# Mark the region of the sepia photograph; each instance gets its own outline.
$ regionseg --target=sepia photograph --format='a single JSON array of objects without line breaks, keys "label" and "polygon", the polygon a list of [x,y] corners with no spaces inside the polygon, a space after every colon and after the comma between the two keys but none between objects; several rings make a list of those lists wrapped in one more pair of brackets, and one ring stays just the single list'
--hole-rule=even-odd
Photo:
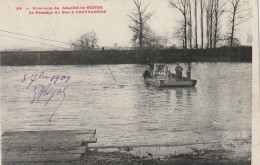
[{"label": "sepia photograph", "polygon": [[1,91],[0,95],[1,137],[1,165],[99,165],[103,164],[142,165],[256,165],[260,163],[259,65],[258,38],[258,0],[43,0],[1,0],[0,13],[0,80]]}]

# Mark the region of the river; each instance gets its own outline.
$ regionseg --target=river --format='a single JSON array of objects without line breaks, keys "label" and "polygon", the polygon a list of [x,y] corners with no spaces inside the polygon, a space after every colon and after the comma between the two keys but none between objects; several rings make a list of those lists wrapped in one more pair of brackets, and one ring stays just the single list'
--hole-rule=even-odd
[{"label": "river", "polygon": [[[6,130],[46,130],[69,129],[80,129],[95,128],[97,131],[97,136],[98,142],[92,146],[97,146],[150,145],[165,145],[188,144],[221,141],[226,141],[232,139],[251,139],[251,113],[252,63],[192,63],[192,78],[197,80],[197,85],[193,88],[167,88],[159,89],[151,86],[147,86],[143,81],[142,74],[147,67],[144,65],[137,65],[133,64],[125,65],[110,65],[110,69],[115,79],[113,79],[107,65],[57,66],[1,66],[1,102],[2,132]],[[63,103],[60,96],[55,96],[44,106],[49,97],[43,97],[39,100],[31,103],[34,96],[33,88],[37,85],[35,81],[28,90],[27,87],[30,82],[22,82],[25,75],[40,74],[42,71],[47,76],[60,75],[70,76],[70,80],[66,84],[68,85]],[[49,120],[51,115],[57,108],[57,110],[49,123]],[[171,64],[169,69],[174,70],[175,65]],[[61,81],[56,84],[64,85],[66,83]],[[43,85],[46,80],[41,80]],[[56,108],[61,102],[61,107]],[[184,68],[184,75],[186,67],[182,64]]]}]

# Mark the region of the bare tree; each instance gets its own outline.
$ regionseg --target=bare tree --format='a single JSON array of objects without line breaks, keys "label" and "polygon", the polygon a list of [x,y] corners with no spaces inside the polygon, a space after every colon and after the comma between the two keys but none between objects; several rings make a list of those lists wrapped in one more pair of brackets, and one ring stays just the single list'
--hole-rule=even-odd
[{"label": "bare tree", "polygon": [[203,50],[204,42],[204,29],[202,28],[204,28],[203,24],[204,24],[203,20],[204,16],[204,1],[202,0],[200,0],[200,4],[201,16],[201,47]]},{"label": "bare tree", "polygon": [[144,40],[144,46],[150,48],[162,48],[162,38],[161,36],[156,34],[157,33],[151,32],[146,36],[146,38]]},{"label": "bare tree", "polygon": [[194,8],[195,16],[195,48],[198,49],[198,43],[197,30],[197,0],[194,1],[194,6],[195,10]]},{"label": "bare tree", "polygon": [[233,8],[232,17],[232,21],[231,19],[232,24],[231,27],[232,25],[231,31],[230,42],[230,46],[233,47],[234,34],[235,26],[236,15],[239,5],[240,0],[232,0],[228,1],[230,2]]},{"label": "bare tree", "polygon": [[218,36],[219,28],[219,20],[222,15],[224,12],[224,7],[226,4],[226,2],[225,1],[215,0],[214,1],[214,23],[215,21],[214,30],[214,48],[218,47],[217,46],[217,42],[219,41],[219,34]]},{"label": "bare tree", "polygon": [[210,34],[209,32],[210,37],[209,35],[210,39],[209,37],[210,43],[210,48],[212,48],[213,40],[212,41],[213,29],[213,16],[214,12],[213,14],[214,10],[214,7],[213,9],[214,5],[214,0],[210,0],[210,16],[209,14],[210,20]]},{"label": "bare tree", "polygon": [[177,23],[175,27],[173,28],[175,29],[173,33],[173,39],[177,38],[181,41],[182,45],[182,48],[185,49],[185,39],[184,28],[184,24],[185,26],[184,20],[180,20],[175,23]]},{"label": "bare tree", "polygon": [[246,22],[247,20],[251,18],[250,7],[249,9],[247,8],[243,9],[242,6],[248,6],[248,1],[246,0],[228,0],[229,4],[231,5],[231,9],[228,11],[227,12],[231,13],[231,18],[229,23],[231,24],[231,32],[227,37],[228,42],[230,45],[230,47],[233,47],[235,42],[238,42],[238,40],[239,39],[235,38],[235,30],[237,30],[236,27],[242,23]]},{"label": "bare tree", "polygon": [[246,41],[248,45],[251,45],[252,47],[252,34],[247,34],[247,41]]},{"label": "bare tree", "polygon": [[164,47],[168,48],[166,47],[168,47],[169,37],[168,33],[166,32],[165,32],[162,38],[164,44]]},{"label": "bare tree", "polygon": [[184,46],[183,46],[186,51],[187,47],[187,23],[188,19],[187,17],[189,4],[189,0],[170,0],[170,2],[169,2],[171,6],[177,9],[179,10],[177,11],[180,11],[183,17],[182,27],[181,25],[183,36],[182,34],[184,42]]},{"label": "bare tree", "polygon": [[84,34],[79,37],[79,39],[72,43],[72,47],[74,50],[86,52],[87,51],[93,51],[96,46],[97,48],[97,43],[98,39],[95,31],[93,30],[91,30],[91,31]]},{"label": "bare tree", "polygon": [[139,46],[137,46],[138,42],[137,44],[138,37],[137,33],[133,33],[132,38],[131,40],[132,44],[135,48]]},{"label": "bare tree", "polygon": [[192,9],[191,11],[192,7],[191,9],[191,4],[190,0],[188,0],[188,7],[189,13],[188,26],[189,30],[188,28],[188,37],[190,48],[191,50],[193,48],[192,43],[193,36],[192,25]]},{"label": "bare tree", "polygon": [[209,24],[210,20],[209,17],[210,19],[209,15],[209,11],[207,7],[205,8],[206,10],[206,36],[207,42],[206,47],[209,48]]},{"label": "bare tree", "polygon": [[207,48],[210,48],[208,47],[212,48],[212,40],[213,24],[213,17],[214,7],[213,9],[214,4],[214,0],[208,0],[207,3],[207,5],[205,7],[206,11],[206,15],[207,29]]},{"label": "bare tree", "polygon": [[128,17],[133,21],[134,25],[131,25],[129,26],[132,31],[134,35],[133,36],[134,38],[132,39],[136,39],[138,40],[138,44],[140,49],[143,49],[143,41],[145,37],[145,32],[147,29],[147,21],[151,18],[152,14],[153,13],[146,13],[147,10],[149,6],[149,4],[144,7],[142,7],[142,2],[138,0],[133,0],[134,3],[136,8],[134,10]]}]

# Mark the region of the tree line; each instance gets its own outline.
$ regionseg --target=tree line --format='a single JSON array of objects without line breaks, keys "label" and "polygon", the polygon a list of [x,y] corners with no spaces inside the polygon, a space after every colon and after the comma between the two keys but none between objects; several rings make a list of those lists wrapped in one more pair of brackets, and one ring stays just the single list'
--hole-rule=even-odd
[{"label": "tree line", "polygon": [[[175,11],[180,13],[181,19],[177,22],[177,26],[173,30],[174,34],[173,37],[178,39],[180,45],[182,45],[183,49],[195,49],[214,48],[218,47],[223,42],[226,46],[233,47],[240,45],[239,36],[239,25],[245,22],[251,18],[249,0],[168,0],[169,7],[170,7]],[[161,35],[154,33],[149,25],[149,21],[155,13],[149,11],[150,3],[144,4],[142,0],[132,0],[134,6],[132,12],[127,15],[131,22],[129,29],[131,30],[132,34],[131,42],[133,47],[138,49],[151,48],[163,48],[168,47],[169,41],[172,36],[168,33]],[[95,31],[91,30],[85,34],[81,35],[76,41],[72,42],[72,49],[79,51],[91,51],[97,48],[98,39]],[[252,39],[252,35],[248,35],[248,43],[251,43]],[[225,34],[221,33],[221,28],[225,28],[227,32]]]},{"label": "tree line", "polygon": [[[239,25],[247,21],[251,16],[248,0],[169,0],[169,5],[175,10],[181,14],[182,18],[178,23],[178,26],[174,29],[175,35],[183,45],[183,49],[213,48],[217,47],[219,42],[223,42],[227,45],[231,47],[237,46],[240,44],[238,36]],[[127,16],[132,20],[132,25],[129,26],[133,34],[132,38],[133,46],[137,46],[142,49],[146,47],[152,46],[156,46],[167,43],[169,37],[168,35],[162,36],[157,36],[151,32],[151,30],[147,22],[152,17],[153,13],[147,11],[149,5],[143,5],[141,0],[133,0],[135,7],[134,11]],[[220,31],[221,26],[220,25],[223,21],[227,21],[226,24],[227,34],[221,34]],[[228,17],[227,19],[222,19],[224,13],[226,13]],[[248,39],[249,40],[253,37],[249,35]],[[200,27],[200,37],[199,35],[198,30]],[[198,43],[200,39],[200,43]]]}]

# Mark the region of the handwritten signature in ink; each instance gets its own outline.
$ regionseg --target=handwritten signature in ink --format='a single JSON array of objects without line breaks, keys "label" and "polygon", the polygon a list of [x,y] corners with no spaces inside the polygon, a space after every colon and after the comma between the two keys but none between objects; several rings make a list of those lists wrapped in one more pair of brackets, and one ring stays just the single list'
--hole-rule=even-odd
[{"label": "handwritten signature in ink", "polygon": [[[45,102],[44,107],[52,100],[55,96],[62,95],[62,98],[58,106],[54,112],[52,114],[49,119],[50,122],[52,118],[57,111],[60,107],[65,99],[66,95],[66,91],[69,86],[67,83],[70,79],[71,77],[70,75],[66,76],[65,75],[61,76],[60,75],[48,76],[43,72],[39,73],[41,74],[24,74],[24,76],[22,80],[20,81],[23,83],[27,81],[29,81],[29,84],[26,89],[29,90],[32,85],[33,90],[32,90],[34,94],[33,95],[31,102],[31,104],[32,104],[37,101],[41,100],[41,98],[46,97],[47,97],[47,101]],[[62,87],[58,87],[62,85],[65,85]],[[35,86],[33,85],[36,84]]]}]

